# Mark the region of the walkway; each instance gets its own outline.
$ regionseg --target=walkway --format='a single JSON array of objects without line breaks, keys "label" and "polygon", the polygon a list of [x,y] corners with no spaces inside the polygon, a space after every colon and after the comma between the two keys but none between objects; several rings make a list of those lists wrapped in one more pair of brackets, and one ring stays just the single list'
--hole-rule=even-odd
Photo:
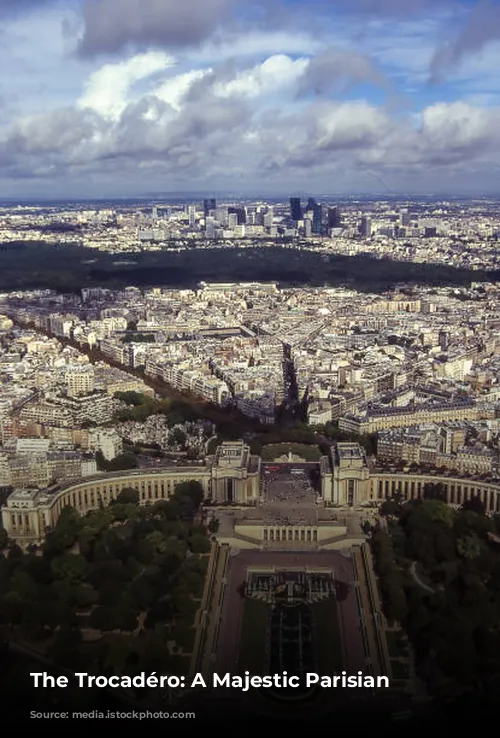
[{"label": "walkway", "polygon": [[419,585],[423,589],[430,593],[434,594],[435,590],[423,582],[417,573],[416,568],[417,562],[413,561],[410,567],[409,571],[412,577],[418,586]]}]

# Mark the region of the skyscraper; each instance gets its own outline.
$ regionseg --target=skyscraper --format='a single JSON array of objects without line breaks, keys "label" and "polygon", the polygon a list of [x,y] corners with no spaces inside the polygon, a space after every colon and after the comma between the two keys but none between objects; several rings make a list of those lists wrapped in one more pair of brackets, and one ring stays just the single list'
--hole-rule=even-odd
[{"label": "skyscraper", "polygon": [[290,213],[292,220],[297,221],[302,220],[302,212],[301,199],[293,196],[290,200]]},{"label": "skyscraper", "polygon": [[223,226],[227,225],[228,217],[229,214],[228,207],[219,205],[216,209],[215,216],[216,221],[219,225]]},{"label": "skyscraper", "polygon": [[236,214],[237,218],[237,224],[242,225],[246,224],[247,220],[247,216],[245,207],[240,207],[230,206],[228,209],[228,215]]},{"label": "skyscraper", "polygon": [[210,211],[214,211],[216,208],[216,201],[213,197],[209,199],[205,199],[203,203],[204,209],[204,217],[206,218],[210,215]]},{"label": "skyscraper", "polygon": [[339,228],[342,226],[341,220],[341,216],[338,206],[328,208],[328,228],[332,229]]},{"label": "skyscraper", "polygon": [[268,207],[266,212],[263,217],[263,223],[264,227],[268,228],[272,228],[274,218],[273,207],[271,206],[272,207]]},{"label": "skyscraper", "polygon": [[205,233],[205,237],[210,240],[215,238],[215,221],[213,217],[209,216],[206,219]]},{"label": "skyscraper", "polygon": [[315,208],[317,207],[317,203],[315,199],[311,197],[308,200],[306,208],[306,212],[314,212]]},{"label": "skyscraper", "polygon": [[320,204],[315,203],[313,210],[312,229],[312,233],[316,235],[322,235],[323,231],[323,208]]},{"label": "skyscraper", "polygon": [[365,216],[361,219],[360,228],[360,234],[366,238],[370,238],[372,234],[372,224],[371,219]]}]

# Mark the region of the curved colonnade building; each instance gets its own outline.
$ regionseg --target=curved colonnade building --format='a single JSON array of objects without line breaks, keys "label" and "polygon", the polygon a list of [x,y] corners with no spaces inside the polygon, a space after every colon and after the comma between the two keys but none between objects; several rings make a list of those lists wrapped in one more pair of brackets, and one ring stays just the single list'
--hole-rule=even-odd
[{"label": "curved colonnade building", "polygon": [[[63,508],[69,505],[83,515],[115,500],[122,490],[133,488],[138,492],[140,504],[150,504],[162,499],[167,500],[173,495],[176,485],[183,482],[196,481],[202,485],[206,503],[243,508],[258,505],[261,496],[263,467],[260,457],[251,454],[249,447],[242,442],[221,443],[214,456],[209,456],[203,466],[174,467],[107,473],[43,490],[14,491],[2,508],[2,523],[9,537],[22,545],[43,541],[48,529],[54,527]],[[480,497],[488,513],[500,512],[500,483],[455,476],[440,476],[436,474],[394,473],[369,466],[363,449],[356,443],[338,443],[331,451],[330,456],[323,456],[319,462],[321,489],[318,501],[324,508],[337,507],[345,509],[371,506],[398,493],[406,499],[422,498],[425,484],[441,482],[448,502],[458,506],[471,497]],[[316,536],[306,534],[305,541],[316,542]],[[289,535],[282,540],[290,541],[299,540]],[[263,531],[261,540],[268,540]]]}]

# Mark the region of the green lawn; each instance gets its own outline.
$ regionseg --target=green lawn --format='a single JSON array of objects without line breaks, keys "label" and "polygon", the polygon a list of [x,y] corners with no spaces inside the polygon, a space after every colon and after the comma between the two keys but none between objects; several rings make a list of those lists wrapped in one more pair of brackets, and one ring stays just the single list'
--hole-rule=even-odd
[{"label": "green lawn", "polygon": [[260,675],[264,674],[265,664],[266,643],[268,623],[270,612],[269,606],[265,603],[251,599],[246,599],[244,606],[241,638],[240,645],[239,664],[242,670],[248,670],[251,674]]},{"label": "green lawn", "polygon": [[312,609],[314,621],[315,645],[315,655],[317,663],[317,670],[319,674],[331,674],[344,668],[341,643],[341,631],[339,621],[339,615],[336,600],[330,599],[312,605]]}]

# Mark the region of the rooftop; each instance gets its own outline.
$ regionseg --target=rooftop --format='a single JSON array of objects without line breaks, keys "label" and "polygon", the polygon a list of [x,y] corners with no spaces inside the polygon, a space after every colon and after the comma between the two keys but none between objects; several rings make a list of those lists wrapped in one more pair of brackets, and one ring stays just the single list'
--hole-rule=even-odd
[{"label": "rooftop", "polygon": [[337,453],[339,460],[356,459],[363,460],[365,455],[363,448],[359,444],[355,443],[346,442],[342,442],[337,444]]}]

